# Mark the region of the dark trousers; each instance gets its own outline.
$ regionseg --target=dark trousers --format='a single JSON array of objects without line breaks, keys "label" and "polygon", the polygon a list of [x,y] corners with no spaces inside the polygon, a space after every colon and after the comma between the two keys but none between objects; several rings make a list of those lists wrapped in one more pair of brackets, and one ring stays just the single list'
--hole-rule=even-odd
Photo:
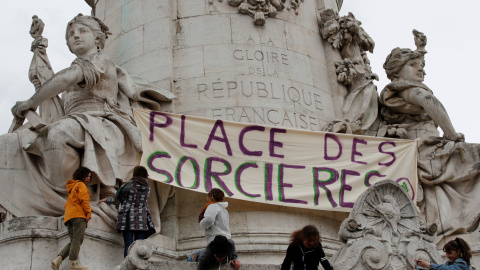
[{"label": "dark trousers", "polygon": [[126,230],[124,232],[123,230],[124,246],[125,244],[124,253],[124,258],[126,257],[128,253],[128,249],[133,242],[137,240],[143,240],[147,238],[147,233],[148,231],[127,230]]},{"label": "dark trousers", "polygon": [[82,245],[87,224],[87,221],[83,218],[72,218],[66,222],[70,239],[70,243],[69,243],[63,248],[59,254],[64,260],[66,257],[70,257],[70,260],[77,260],[79,253],[81,244]]}]

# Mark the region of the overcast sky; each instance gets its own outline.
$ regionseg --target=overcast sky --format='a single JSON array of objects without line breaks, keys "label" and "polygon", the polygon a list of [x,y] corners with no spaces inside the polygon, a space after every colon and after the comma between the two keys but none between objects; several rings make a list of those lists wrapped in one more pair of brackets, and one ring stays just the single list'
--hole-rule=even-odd
[{"label": "overcast sky", "polygon": [[[415,49],[412,32],[413,28],[425,33],[428,39],[426,61],[426,71],[425,84],[430,87],[446,108],[457,131],[465,134],[466,141],[480,143],[480,124],[477,119],[480,112],[480,87],[478,83],[480,56],[479,43],[480,21],[477,14],[480,9],[480,2],[476,0],[438,0],[434,1],[418,0],[345,0],[340,15],[345,15],[352,12],[376,43],[373,55],[368,53],[373,71],[380,76],[380,81],[376,82],[379,92],[389,82],[382,67],[385,59],[392,49],[396,47]],[[79,13],[90,15],[90,7],[82,0],[18,0],[9,2],[7,8],[3,10],[0,20],[2,27],[2,41],[0,45],[0,56],[2,60],[0,81],[2,89],[0,93],[0,134],[6,133],[13,119],[10,110],[16,101],[28,99],[34,92],[34,88],[28,79],[28,70],[32,56],[30,49],[32,39],[29,33],[32,15],[38,15],[46,25],[43,36],[49,39],[48,55],[55,72],[67,67],[75,59],[66,46],[64,36],[67,22]],[[301,16],[301,6],[298,14]]]}]

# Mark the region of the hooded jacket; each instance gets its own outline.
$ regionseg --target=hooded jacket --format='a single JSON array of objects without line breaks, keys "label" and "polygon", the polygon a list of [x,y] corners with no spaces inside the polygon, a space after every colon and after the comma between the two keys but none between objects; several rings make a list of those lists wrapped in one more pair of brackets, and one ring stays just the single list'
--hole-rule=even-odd
[{"label": "hooded jacket", "polygon": [[218,202],[208,206],[204,214],[204,218],[200,221],[200,228],[205,229],[205,233],[207,240],[207,244],[214,240],[216,235],[222,235],[230,239],[231,235],[229,228],[229,215],[226,209],[228,206],[228,202]]},{"label": "hooded jacket", "polygon": [[133,185],[131,189],[127,191],[125,195],[120,198],[107,198],[106,203],[111,204],[121,204],[117,220],[117,225],[116,227],[118,231],[132,230],[137,231],[148,231],[153,234],[154,230],[154,225],[148,205],[148,199],[151,191],[146,178],[138,177],[132,177],[131,181]]},{"label": "hooded jacket", "polygon": [[89,202],[91,197],[86,186],[82,181],[78,180],[68,180],[66,185],[68,193],[67,203],[66,201],[65,208],[64,223],[73,218],[91,218],[91,210]]}]

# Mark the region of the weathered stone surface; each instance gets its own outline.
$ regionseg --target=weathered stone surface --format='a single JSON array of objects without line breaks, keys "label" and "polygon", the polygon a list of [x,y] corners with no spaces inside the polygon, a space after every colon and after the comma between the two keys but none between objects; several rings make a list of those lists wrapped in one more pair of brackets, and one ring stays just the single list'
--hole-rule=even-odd
[{"label": "weathered stone surface", "polygon": [[[63,217],[52,217],[38,216],[36,217],[24,217],[10,220],[0,224],[0,253],[2,257],[0,261],[0,268],[12,270],[37,269],[51,269],[51,260],[55,258],[64,245],[70,241],[67,231],[67,227],[63,223]],[[81,248],[79,260],[90,267],[90,269],[113,269],[116,265],[120,264],[123,258],[123,241],[122,236],[115,231],[109,233],[95,229],[91,224],[86,232],[84,241]],[[67,258],[62,264],[60,269],[65,270],[69,268],[69,261]]]},{"label": "weathered stone surface", "polygon": [[[213,15],[207,16],[191,17],[176,21],[176,27],[177,31],[175,48],[191,47],[205,45],[223,43],[230,43],[231,39],[230,18],[225,15]],[[202,29],[215,29],[215,31],[210,31],[206,32]]]},{"label": "weathered stone surface", "polygon": [[441,264],[442,260],[436,249],[436,245],[432,242],[436,236],[437,224],[421,225],[415,205],[401,186],[392,180],[386,180],[377,183],[364,192],[357,200],[348,218],[342,222],[339,233],[339,237],[344,244],[331,260],[335,269],[351,270],[356,269],[385,269],[398,270],[414,268],[414,259],[420,259]]},{"label": "weathered stone surface", "polygon": [[178,49],[174,51],[174,57],[175,61],[174,64],[174,68],[175,80],[179,80],[189,78],[203,77],[205,72],[204,69],[204,56],[203,47],[192,47],[190,48]]},{"label": "weathered stone surface", "polygon": [[178,9],[177,14],[178,12],[178,18],[183,18],[196,16],[205,15],[206,13],[206,8],[207,2],[208,0],[193,1],[185,0],[178,0],[177,3]]},{"label": "weathered stone surface", "polygon": [[287,46],[285,34],[285,28],[286,22],[279,20],[272,20],[267,24],[262,27],[257,27],[250,23],[251,19],[247,17],[243,16],[231,16],[231,27],[236,30],[232,32],[232,43],[235,44],[245,44],[243,43],[262,45],[267,46],[271,46],[276,48],[280,48],[287,49]]},{"label": "weathered stone surface", "polygon": [[144,54],[144,37],[143,26],[139,26],[127,32],[119,38],[120,40],[119,45],[120,43],[118,54],[118,59],[117,59],[119,66],[138,57]]}]

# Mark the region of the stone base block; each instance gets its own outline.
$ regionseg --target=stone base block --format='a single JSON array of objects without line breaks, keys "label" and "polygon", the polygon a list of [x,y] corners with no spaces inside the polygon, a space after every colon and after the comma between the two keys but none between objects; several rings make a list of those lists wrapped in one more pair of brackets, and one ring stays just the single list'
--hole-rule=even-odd
[{"label": "stone base block", "polygon": [[[68,235],[67,228],[63,223],[63,218],[39,216],[15,218],[0,224],[0,259],[0,269],[16,270],[35,269],[51,269],[51,261],[57,256],[60,251],[70,240]],[[111,233],[98,230],[90,226],[86,231],[85,238],[80,250],[79,261],[83,264],[89,266],[89,269],[112,269],[123,261],[123,239],[121,235],[115,232]],[[62,264],[60,270],[68,270],[70,262],[67,258]]]},{"label": "stone base block", "polygon": [[[160,270],[167,269],[196,269],[198,264],[184,262],[185,258],[192,250],[179,250],[177,240],[161,235],[155,235],[145,241],[137,241],[130,249],[129,255],[124,261],[123,256],[123,237],[115,231],[107,232],[97,229],[93,222],[86,231],[86,236],[81,248],[79,261],[83,264],[88,265],[90,269],[119,269],[123,270],[130,269],[136,269],[140,266],[148,266],[148,269],[156,269]],[[51,269],[51,261],[69,240],[67,229],[63,222],[62,217],[31,216],[12,219],[0,224],[0,269],[16,270],[35,269]],[[244,270],[262,270],[279,269],[287,246],[280,244],[276,246],[250,246],[245,243],[238,244],[237,251]],[[472,249],[472,265],[480,267],[480,233],[476,232],[468,235],[459,236],[468,241]],[[60,270],[69,270],[69,262],[68,257],[62,264]],[[446,261],[446,257],[439,244],[439,252]],[[325,250],[330,256],[335,250]],[[233,269],[228,265],[220,269]],[[326,243],[327,245],[336,246],[332,243]]]}]

